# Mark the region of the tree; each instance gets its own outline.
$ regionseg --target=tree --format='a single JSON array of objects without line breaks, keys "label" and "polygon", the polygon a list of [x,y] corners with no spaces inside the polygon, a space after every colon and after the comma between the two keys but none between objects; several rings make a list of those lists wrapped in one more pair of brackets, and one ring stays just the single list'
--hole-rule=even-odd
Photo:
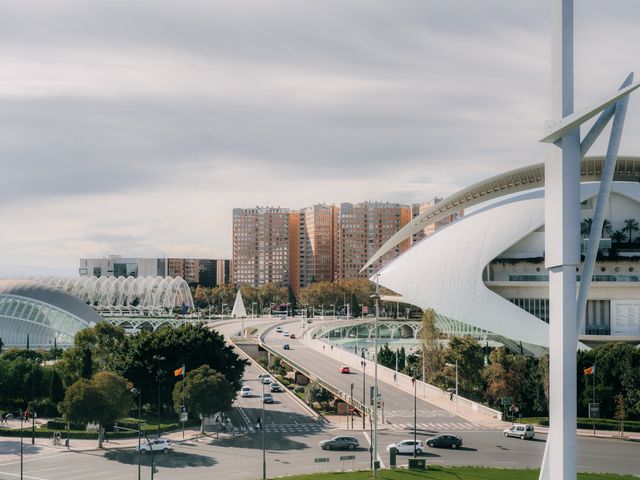
[{"label": "tree", "polygon": [[592,218],[587,218],[581,221],[581,234],[583,238],[589,236],[590,234],[592,223],[593,222]]},{"label": "tree", "polygon": [[441,363],[439,348],[439,340],[440,332],[436,323],[436,312],[432,309],[426,309],[423,314],[422,319],[421,339],[422,341],[422,367],[424,374],[423,382],[433,382],[434,373],[440,369]]},{"label": "tree", "polygon": [[112,424],[118,419],[126,416],[132,404],[131,385],[126,379],[111,372],[104,371],[96,373],[90,380],[82,378],[68,388],[60,407],[61,412],[67,421],[87,423],[96,421],[99,425],[98,448],[102,448],[103,437],[105,426]]},{"label": "tree", "polygon": [[640,229],[640,225],[637,220],[633,218],[629,218],[624,220],[624,225],[622,229],[622,232],[628,232],[629,236],[628,240],[628,244],[632,242],[632,237],[634,232],[638,232]]},{"label": "tree", "polygon": [[459,390],[461,395],[470,398],[480,400],[483,386],[482,376],[482,372],[484,368],[484,359],[482,349],[475,338],[471,337],[452,337],[449,341],[447,348],[442,352],[444,362],[449,364],[445,368],[441,373],[440,382],[445,383],[447,387],[454,387],[455,383],[455,367],[453,366],[458,360],[458,366]]},{"label": "tree", "polygon": [[49,399],[55,404],[57,404],[63,400],[65,393],[61,377],[55,368],[53,368],[50,387],[49,392]]},{"label": "tree", "polygon": [[235,398],[236,392],[234,384],[226,379],[224,375],[206,365],[201,366],[187,373],[184,379],[177,382],[173,390],[173,400],[174,408],[177,413],[181,412],[182,405],[186,406],[188,411],[201,416],[201,433],[204,433],[204,424],[205,418],[218,412],[224,412],[229,410]]},{"label": "tree", "polygon": [[[156,391],[159,379],[162,385],[172,385],[176,381],[172,371],[184,365],[188,372],[202,365],[207,365],[222,375],[239,389],[242,376],[247,362],[241,359],[218,332],[208,329],[201,323],[189,323],[176,328],[164,328],[151,332],[144,332],[128,337],[128,345],[126,355],[118,362],[121,366],[121,370],[117,372],[127,378],[139,389],[144,392]],[[172,387],[161,389],[161,407],[172,404]],[[145,397],[152,406],[157,407],[157,395]],[[154,354],[165,357],[164,362],[158,363],[153,360]]]},{"label": "tree", "polygon": [[602,232],[602,237],[611,236],[613,229],[611,222],[607,219],[604,219],[603,223]]},{"label": "tree", "polygon": [[620,436],[623,437],[624,431],[624,422],[627,417],[627,412],[626,408],[624,394],[620,393],[615,395],[614,399],[615,403],[615,408],[614,419],[618,421],[620,430]]},{"label": "tree", "polygon": [[624,232],[620,230],[616,230],[611,236],[612,241],[616,243],[621,243],[627,240],[627,236]]},{"label": "tree", "polygon": [[316,382],[312,382],[306,387],[305,392],[305,398],[309,404],[318,403],[326,410],[333,397],[332,397],[331,393],[324,389],[321,385]]}]

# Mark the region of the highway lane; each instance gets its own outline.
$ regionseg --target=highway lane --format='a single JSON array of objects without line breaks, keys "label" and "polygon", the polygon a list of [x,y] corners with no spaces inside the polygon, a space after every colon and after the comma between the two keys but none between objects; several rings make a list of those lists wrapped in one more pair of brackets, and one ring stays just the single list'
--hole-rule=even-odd
[{"label": "highway lane", "polygon": [[[366,377],[359,371],[353,371],[349,374],[340,374],[339,369],[341,365],[340,361],[331,358],[331,348],[328,344],[325,353],[306,347],[303,342],[298,339],[290,339],[272,329],[265,337],[265,343],[311,372],[318,377],[350,395],[352,383],[354,399],[370,404],[370,387],[374,385],[373,370],[374,362],[366,362]],[[446,410],[441,409],[421,398],[419,394],[416,400],[417,422],[420,428],[431,433],[477,430],[485,430],[486,428],[462,418]],[[378,384],[383,406],[385,422],[400,429],[414,424],[414,396],[393,386],[379,379]],[[283,328],[298,333],[299,328],[297,323],[283,324]],[[291,346],[289,350],[282,349],[285,342]]]}]

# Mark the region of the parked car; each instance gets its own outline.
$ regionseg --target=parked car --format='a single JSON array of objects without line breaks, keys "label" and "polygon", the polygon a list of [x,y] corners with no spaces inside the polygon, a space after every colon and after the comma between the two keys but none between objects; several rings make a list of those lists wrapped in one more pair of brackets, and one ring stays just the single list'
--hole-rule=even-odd
[{"label": "parked car", "polygon": [[412,440],[405,440],[390,444],[385,448],[388,453],[393,447],[397,450],[399,454],[413,454],[414,450],[414,443],[415,445],[415,451],[417,455],[421,455],[424,450],[424,446],[423,442],[419,440],[415,442],[411,439]]},{"label": "parked car", "polygon": [[283,390],[279,383],[272,383],[270,386],[270,390],[272,393],[277,392],[282,392]]},{"label": "parked car", "polygon": [[431,447],[444,448],[450,448],[454,449],[458,448],[462,446],[462,438],[454,435],[441,434],[434,437],[428,438],[426,441],[427,446]]},{"label": "parked car", "polygon": [[166,454],[173,450],[170,440],[161,438],[156,438],[158,439],[153,439],[148,442],[143,443],[139,446],[139,450],[141,454],[145,454],[149,453],[153,450],[154,452],[158,451],[162,452]]},{"label": "parked car", "polygon": [[283,346],[283,349],[286,350],[290,350],[290,345],[287,343],[286,342]]},{"label": "parked car", "polygon": [[268,375],[264,375],[262,378],[262,383],[266,385],[268,385],[272,383],[273,379]]},{"label": "parked car", "polygon": [[270,404],[274,402],[273,395],[272,397],[271,393],[265,393],[262,395],[262,399],[263,403],[268,403]]},{"label": "parked car", "polygon": [[241,397],[251,397],[253,396],[253,392],[251,388],[247,386],[243,386],[241,389]]},{"label": "parked car", "polygon": [[290,339],[295,339],[296,337],[294,333],[291,333],[289,336]]},{"label": "parked car", "polygon": [[505,437],[517,437],[521,439],[532,439],[535,435],[533,426],[528,424],[514,424],[509,428],[505,429],[503,432]]},{"label": "parked car", "polygon": [[351,374],[350,369],[348,366],[342,365],[339,369],[339,373],[344,374]]},{"label": "parked car", "polygon": [[341,449],[353,450],[359,447],[359,443],[357,438],[349,436],[337,436],[330,439],[319,442],[319,446],[324,450]]},{"label": "parked car", "polygon": [[283,331],[282,327],[278,326],[277,328],[276,326],[276,331],[277,333],[281,333]]}]

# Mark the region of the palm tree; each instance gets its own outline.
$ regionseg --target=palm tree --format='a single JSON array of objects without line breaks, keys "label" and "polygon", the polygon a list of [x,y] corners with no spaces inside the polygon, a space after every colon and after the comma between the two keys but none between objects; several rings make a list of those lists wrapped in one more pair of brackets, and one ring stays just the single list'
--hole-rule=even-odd
[{"label": "palm tree", "polygon": [[616,230],[611,236],[612,241],[616,243],[621,243],[625,241],[626,241],[627,237],[625,233],[624,232],[620,230]]},{"label": "palm tree", "polygon": [[640,225],[637,220],[633,218],[629,218],[624,220],[624,226],[622,229],[623,232],[628,232],[629,234],[628,243],[632,243],[632,238],[633,232],[637,232],[640,231]]},{"label": "palm tree", "polygon": [[581,223],[581,235],[584,237],[588,237],[590,234],[592,224],[593,220],[590,218],[585,218]]},{"label": "palm tree", "polygon": [[611,222],[607,219],[604,219],[603,224],[602,231],[602,235],[603,239],[606,236],[611,236],[613,229]]}]

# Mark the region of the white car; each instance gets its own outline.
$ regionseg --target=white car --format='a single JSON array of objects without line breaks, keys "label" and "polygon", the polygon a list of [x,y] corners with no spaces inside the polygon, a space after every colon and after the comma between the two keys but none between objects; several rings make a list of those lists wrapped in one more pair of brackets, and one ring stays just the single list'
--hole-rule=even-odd
[{"label": "white car", "polygon": [[278,326],[277,328],[276,326],[276,332],[279,333],[283,332],[283,331],[282,327]]},{"label": "white car", "polygon": [[251,388],[247,386],[243,386],[241,390],[241,397],[251,397],[253,396],[253,392]]},{"label": "white car", "polygon": [[285,337],[289,337],[290,336],[290,332],[286,331],[284,331],[283,334]]},{"label": "white car", "polygon": [[533,426],[529,424],[514,424],[509,428],[504,430],[503,433],[505,437],[516,437],[522,439],[532,439],[535,435]]},{"label": "white car", "polygon": [[391,448],[397,449],[399,454],[414,454],[414,443],[415,445],[415,451],[417,455],[421,455],[424,450],[424,445],[422,441],[418,440],[415,442],[411,439],[409,440],[404,440],[391,444],[386,447],[386,451],[390,452]]},{"label": "white car", "polygon": [[148,443],[146,442],[140,445],[139,449],[141,454],[145,454],[149,453],[153,450],[154,452],[159,451],[166,454],[173,450],[170,440],[165,439],[161,438],[153,439]]},{"label": "white car", "polygon": [[269,375],[266,375],[262,377],[262,383],[266,385],[267,385],[271,384],[273,380]]}]

